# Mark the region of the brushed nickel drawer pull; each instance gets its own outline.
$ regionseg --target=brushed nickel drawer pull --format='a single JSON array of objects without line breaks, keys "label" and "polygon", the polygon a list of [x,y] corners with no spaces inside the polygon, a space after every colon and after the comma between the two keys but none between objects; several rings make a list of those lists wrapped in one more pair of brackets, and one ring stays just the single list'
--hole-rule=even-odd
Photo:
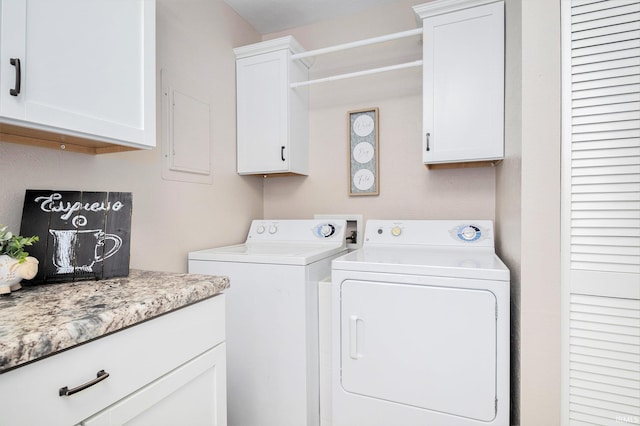
[{"label": "brushed nickel drawer pull", "polygon": [[59,396],[70,396],[92,386],[104,380],[109,377],[109,373],[105,372],[104,370],[100,370],[97,374],[96,378],[86,383],[74,388],[70,389],[66,386],[59,389]]}]

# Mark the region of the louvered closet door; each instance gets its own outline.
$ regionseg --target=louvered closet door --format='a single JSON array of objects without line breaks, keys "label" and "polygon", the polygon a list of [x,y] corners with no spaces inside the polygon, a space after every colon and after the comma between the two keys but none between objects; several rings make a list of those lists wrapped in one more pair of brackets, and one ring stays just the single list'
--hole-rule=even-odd
[{"label": "louvered closet door", "polygon": [[563,422],[570,425],[587,424],[603,425],[640,424],[640,0],[563,0],[563,293],[564,297],[563,326]]}]

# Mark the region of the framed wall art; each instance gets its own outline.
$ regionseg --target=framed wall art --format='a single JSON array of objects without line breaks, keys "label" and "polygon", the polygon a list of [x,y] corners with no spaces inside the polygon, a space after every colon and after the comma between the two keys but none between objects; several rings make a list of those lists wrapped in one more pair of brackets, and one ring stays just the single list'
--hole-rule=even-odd
[{"label": "framed wall art", "polygon": [[378,108],[368,108],[348,112],[348,122],[349,166],[349,196],[370,195],[379,195],[379,165],[378,152],[379,138],[378,115]]}]

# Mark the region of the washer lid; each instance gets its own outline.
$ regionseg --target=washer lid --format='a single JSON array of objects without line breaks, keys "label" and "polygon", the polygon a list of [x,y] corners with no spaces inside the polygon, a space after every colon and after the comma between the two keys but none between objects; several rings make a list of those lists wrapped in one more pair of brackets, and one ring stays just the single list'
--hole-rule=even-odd
[{"label": "washer lid", "polygon": [[252,221],[246,241],[241,244],[213,248],[189,253],[188,260],[256,263],[290,265],[306,265],[328,257],[340,254],[346,251],[346,221],[341,219],[331,220],[312,219],[314,220],[256,220]]},{"label": "washer lid", "polygon": [[334,260],[332,266],[334,270],[344,270],[415,275],[423,275],[445,277],[509,281],[509,270],[494,252],[492,248],[462,248],[440,247],[408,246],[395,245],[391,246],[366,246]]},{"label": "washer lid", "polygon": [[322,259],[342,253],[347,249],[342,244],[330,245],[325,244],[259,243],[252,244],[245,243],[241,244],[191,252],[189,254],[189,260],[232,262],[251,263],[278,264],[285,265],[307,265]]}]

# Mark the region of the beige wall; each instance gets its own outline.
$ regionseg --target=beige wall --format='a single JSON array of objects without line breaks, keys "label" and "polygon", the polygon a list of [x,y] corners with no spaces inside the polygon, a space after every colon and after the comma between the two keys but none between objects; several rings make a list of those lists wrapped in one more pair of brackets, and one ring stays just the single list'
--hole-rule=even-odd
[{"label": "beige wall", "polygon": [[506,0],[506,11],[505,110],[505,160],[496,170],[496,216],[495,221],[496,229],[497,253],[510,269],[511,283],[511,424],[516,425],[520,423],[520,339],[521,253],[522,201],[521,186],[522,140],[522,40],[521,36],[522,28],[522,0]]},{"label": "beige wall", "polygon": [[[161,149],[92,156],[0,142],[0,221],[17,232],[19,228],[25,189],[59,189],[133,192],[133,210],[130,267],[171,271],[186,271],[188,250],[243,241],[251,219],[263,217],[262,181],[255,179],[238,177],[235,170],[235,60],[231,47],[258,41],[260,36],[220,0],[157,0],[157,51],[158,87],[160,83],[159,69],[167,69],[179,79],[193,82],[199,89],[198,97],[212,102],[213,185],[168,181],[161,179]],[[160,140],[161,125],[158,121],[158,136]]]},{"label": "beige wall", "polygon": [[[430,171],[426,169],[421,159],[422,93],[421,68],[405,70],[315,85],[310,88],[310,171],[308,177],[267,178],[264,185],[264,210],[266,218],[305,218],[317,213],[362,213],[366,219],[405,218],[419,219],[458,218],[494,219],[495,189],[495,169],[486,168]],[[399,1],[352,16],[331,20],[275,34],[266,35],[265,40],[291,34],[308,50],[415,28],[417,24],[411,6],[422,1]],[[380,127],[380,195],[348,197],[347,112],[351,110],[378,106]],[[311,69],[311,79],[341,73],[422,59],[422,47],[419,36],[408,39],[318,57]]]},{"label": "beige wall", "polygon": [[522,217],[521,314],[521,419],[523,425],[560,425],[560,155],[561,151],[560,108],[561,83],[560,58],[560,0],[522,0]]},{"label": "beige wall", "polygon": [[560,228],[560,2],[556,0],[507,0],[507,34],[506,161],[497,169],[496,186],[496,221],[498,229],[498,252],[511,269],[512,277],[512,424],[533,425],[560,425]]}]

